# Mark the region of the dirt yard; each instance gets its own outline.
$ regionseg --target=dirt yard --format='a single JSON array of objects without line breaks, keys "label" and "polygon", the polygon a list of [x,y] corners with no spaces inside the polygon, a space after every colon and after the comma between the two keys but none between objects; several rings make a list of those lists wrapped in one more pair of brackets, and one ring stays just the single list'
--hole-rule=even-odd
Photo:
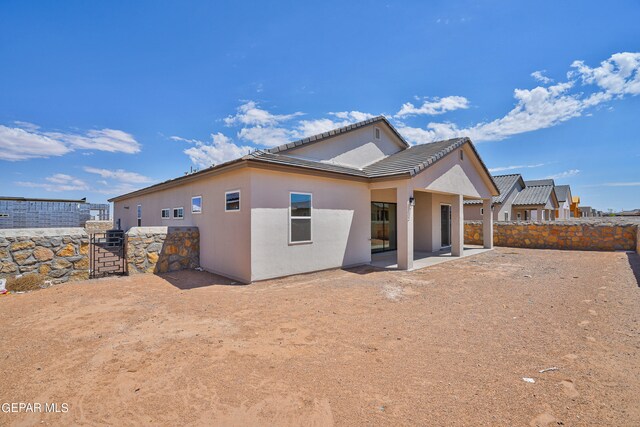
[{"label": "dirt yard", "polygon": [[409,273],[378,271],[367,268],[323,272],[240,286],[213,275],[195,272],[172,273],[162,277],[142,275],[61,285],[27,294],[0,297],[0,403],[17,402],[67,403],[68,413],[0,413],[0,425],[256,425],[463,425],[514,426],[541,425],[640,426],[640,290],[634,271],[640,276],[637,254],[574,252],[498,248],[491,252]]}]

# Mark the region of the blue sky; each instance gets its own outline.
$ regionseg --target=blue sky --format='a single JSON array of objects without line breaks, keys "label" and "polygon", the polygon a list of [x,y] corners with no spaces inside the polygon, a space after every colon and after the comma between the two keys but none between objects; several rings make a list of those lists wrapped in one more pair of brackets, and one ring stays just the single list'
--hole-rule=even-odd
[{"label": "blue sky", "polygon": [[29,2],[4,0],[0,8],[0,194],[63,198],[84,196],[95,202],[182,174],[189,169],[229,160],[254,148],[263,148],[384,113],[411,143],[424,143],[460,135],[471,136],[486,164],[497,173],[522,173],[527,180],[554,176],[557,183],[569,183],[585,204],[601,209],[640,208],[640,4],[636,1],[596,2],[582,1],[516,2],[512,1],[372,2],[202,2]]}]

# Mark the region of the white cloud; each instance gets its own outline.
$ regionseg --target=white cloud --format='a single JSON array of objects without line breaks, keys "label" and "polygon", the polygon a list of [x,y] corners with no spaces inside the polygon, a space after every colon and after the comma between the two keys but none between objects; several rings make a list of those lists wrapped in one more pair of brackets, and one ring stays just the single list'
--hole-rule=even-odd
[{"label": "white cloud", "polygon": [[23,129],[8,127],[0,125],[0,159],[12,161],[63,155],[71,151],[71,149],[61,142],[43,135]]},{"label": "white cloud", "polygon": [[297,125],[294,134],[298,139],[314,135],[320,134],[324,132],[349,125],[358,122],[373,118],[375,115],[358,111],[345,111],[341,112],[331,112],[327,114],[341,120],[336,120],[328,118],[324,118],[313,120],[300,120]]},{"label": "white cloud", "polygon": [[267,147],[274,147],[291,141],[292,140],[297,139],[297,132],[281,127],[267,127],[257,126],[253,127],[242,128],[237,134],[240,139],[259,145]]},{"label": "white cloud", "polygon": [[534,71],[534,72],[530,74],[535,80],[544,84],[548,84],[553,82],[553,79],[549,78],[543,74],[547,71],[545,70],[540,70],[538,71]]},{"label": "white cloud", "polygon": [[523,165],[516,165],[499,167],[491,168],[488,169],[490,173],[508,171],[521,169],[532,168],[536,168],[541,167],[545,165],[545,163],[539,163],[541,164]]},{"label": "white cloud", "polygon": [[395,117],[405,117],[417,115],[437,115],[456,110],[469,108],[469,102],[467,98],[460,96],[447,96],[449,97],[437,98],[424,98],[424,102],[421,106],[417,107],[412,103],[408,102],[402,105],[400,110]]},{"label": "white cloud", "polygon": [[207,143],[202,141],[174,136],[170,139],[188,142],[196,145],[183,151],[188,155],[193,163],[199,167],[205,168],[217,164],[223,163],[243,156],[254,150],[254,148],[249,146],[239,146],[233,143],[230,138],[221,133],[211,134],[212,143]]},{"label": "white cloud", "polygon": [[572,67],[577,70],[569,73],[569,77],[579,76],[585,84],[594,84],[601,88],[609,95],[622,96],[626,94],[635,95],[640,94],[640,53],[623,52],[612,55],[609,59],[602,61],[599,67],[592,68],[586,65],[583,61],[577,60],[572,63]]},{"label": "white cloud", "polygon": [[45,178],[45,182],[19,181],[15,183],[20,186],[35,188],[42,188],[50,192],[73,191],[85,191],[89,189],[89,187],[83,180],[64,174],[59,173]]},{"label": "white cloud", "polygon": [[132,172],[121,169],[113,170],[90,167],[86,166],[84,170],[89,173],[96,174],[104,178],[112,179],[116,181],[128,182],[129,183],[141,184],[148,183],[154,181],[150,178],[134,172]]},{"label": "white cloud", "polygon": [[575,176],[579,174],[581,170],[575,169],[572,169],[552,175],[547,176],[546,178],[549,179],[560,179]]},{"label": "white cloud", "polygon": [[[425,128],[417,128],[402,124],[397,129],[412,143],[426,143],[466,135],[476,142],[501,140],[514,135],[555,126],[573,118],[581,116],[586,110],[610,100],[614,97],[619,98],[627,94],[636,95],[640,93],[640,53],[619,53],[602,62],[600,67],[590,68],[581,61],[574,61],[571,67],[576,69],[568,73],[569,81],[555,84],[547,87],[541,86],[531,89],[516,89],[513,94],[517,102],[514,108],[501,118],[488,122],[479,123],[462,129],[453,123],[428,123]],[[594,85],[601,90],[588,94],[572,91],[578,78],[586,85]]]},{"label": "white cloud", "polygon": [[227,126],[239,125],[260,126],[273,126],[303,114],[304,113],[299,112],[283,115],[278,115],[270,113],[270,112],[259,107],[257,102],[253,101],[248,101],[238,107],[235,115],[226,117],[224,121]]},{"label": "white cloud", "polygon": [[105,151],[112,152],[135,153],[140,152],[140,145],[133,136],[123,131],[110,129],[94,130],[88,131],[84,134],[57,132],[44,132],[36,125],[25,122],[15,122],[16,127],[9,127],[0,125],[0,160],[15,161],[64,155],[76,149]]}]

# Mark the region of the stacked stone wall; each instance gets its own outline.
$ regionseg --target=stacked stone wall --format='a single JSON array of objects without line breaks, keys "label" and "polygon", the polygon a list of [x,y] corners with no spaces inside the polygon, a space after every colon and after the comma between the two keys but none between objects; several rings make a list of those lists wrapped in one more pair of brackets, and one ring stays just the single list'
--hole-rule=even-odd
[{"label": "stacked stone wall", "polygon": [[89,278],[89,237],[83,228],[37,228],[33,229],[6,229],[0,230],[0,278],[5,278],[37,272],[53,283],[58,283],[75,280],[84,280]]},{"label": "stacked stone wall", "polygon": [[[607,251],[625,250],[636,251],[640,250],[640,229],[637,223],[593,223],[556,221],[548,223],[532,222],[494,222],[494,245],[498,246],[532,248]],[[482,221],[465,221],[465,243],[481,245],[483,237],[482,228]]]},{"label": "stacked stone wall", "polygon": [[200,240],[198,227],[133,227],[126,234],[127,256],[128,270],[129,274],[144,273],[161,273],[199,267],[199,258]]},{"label": "stacked stone wall", "polygon": [[113,229],[113,222],[109,220],[90,220],[85,223],[85,228],[86,232],[90,235],[97,233],[104,233],[108,230]]}]

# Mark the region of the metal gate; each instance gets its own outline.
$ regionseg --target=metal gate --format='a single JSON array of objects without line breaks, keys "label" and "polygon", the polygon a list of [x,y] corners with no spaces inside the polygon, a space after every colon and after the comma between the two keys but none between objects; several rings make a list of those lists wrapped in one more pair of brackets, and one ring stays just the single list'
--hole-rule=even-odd
[{"label": "metal gate", "polygon": [[120,230],[110,230],[105,233],[96,233],[91,235],[90,242],[90,278],[102,277],[110,275],[127,275],[126,248],[124,231]]}]

